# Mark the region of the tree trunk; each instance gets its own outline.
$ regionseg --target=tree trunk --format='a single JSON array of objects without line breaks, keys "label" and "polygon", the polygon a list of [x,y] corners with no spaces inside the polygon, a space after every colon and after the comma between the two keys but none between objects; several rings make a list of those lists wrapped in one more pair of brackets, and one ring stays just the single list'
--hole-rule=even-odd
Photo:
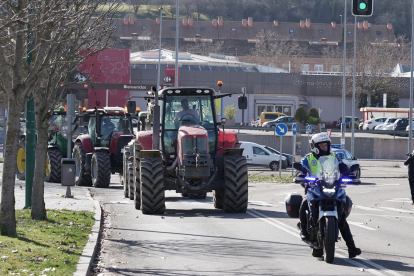
[{"label": "tree trunk", "polygon": [[44,197],[44,185],[45,173],[47,154],[47,138],[48,122],[47,120],[40,123],[38,119],[36,120],[37,128],[37,133],[36,158],[34,176],[32,194],[32,202],[31,215],[32,219],[41,220],[46,220],[47,218]]},{"label": "tree trunk", "polygon": [[2,186],[1,200],[0,221],[1,232],[6,235],[12,237],[17,237],[15,211],[15,196],[14,192],[15,186],[15,177],[17,161],[17,152],[19,139],[20,121],[20,112],[23,108],[25,101],[16,98],[10,99],[9,97],[8,104],[8,117],[6,135],[6,140],[4,154],[3,170],[2,179],[3,179]]}]

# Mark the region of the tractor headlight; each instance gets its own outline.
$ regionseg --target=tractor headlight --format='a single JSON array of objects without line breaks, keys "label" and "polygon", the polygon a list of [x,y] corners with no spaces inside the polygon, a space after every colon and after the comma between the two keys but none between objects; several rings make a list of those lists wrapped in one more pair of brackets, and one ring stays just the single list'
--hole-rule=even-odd
[{"label": "tractor headlight", "polygon": [[334,196],[335,192],[335,188],[327,189],[329,188],[323,188],[322,190],[324,194],[328,197],[330,197]]}]

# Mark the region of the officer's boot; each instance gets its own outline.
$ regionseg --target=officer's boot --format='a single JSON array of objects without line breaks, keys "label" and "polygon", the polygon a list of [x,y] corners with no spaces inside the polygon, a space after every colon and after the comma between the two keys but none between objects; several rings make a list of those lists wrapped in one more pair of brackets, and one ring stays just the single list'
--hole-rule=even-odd
[{"label": "officer's boot", "polygon": [[356,248],[354,241],[350,242],[346,242],[346,244],[348,248],[349,258],[355,258],[356,256],[361,254],[362,252],[360,248]]},{"label": "officer's boot", "polygon": [[356,247],[348,224],[346,221],[344,221],[342,226],[340,229],[342,236],[348,248],[349,258],[354,258],[362,253],[361,249]]}]

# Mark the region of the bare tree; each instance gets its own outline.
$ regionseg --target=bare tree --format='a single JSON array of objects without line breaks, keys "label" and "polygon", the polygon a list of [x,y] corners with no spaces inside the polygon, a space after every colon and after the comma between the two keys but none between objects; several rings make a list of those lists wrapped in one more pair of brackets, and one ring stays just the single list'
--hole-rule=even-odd
[{"label": "bare tree", "polygon": [[285,62],[286,62],[286,58],[291,58],[296,63],[300,64],[301,60],[300,58],[306,50],[306,48],[300,45],[297,41],[287,37],[282,37],[272,31],[270,31],[265,33],[261,32],[255,37],[257,42],[252,52],[253,59],[258,62],[262,65],[276,67],[283,67]]},{"label": "bare tree", "polygon": [[46,219],[46,214],[44,200],[44,183],[46,159],[48,121],[54,108],[63,95],[63,91],[59,85],[67,80],[67,76],[72,72],[88,57],[94,55],[101,50],[108,47],[114,30],[113,26],[112,17],[119,7],[119,2],[110,3],[103,11],[98,0],[85,1],[81,0],[0,0],[0,61],[0,89],[8,96],[8,112],[7,135],[5,148],[0,216],[0,226],[3,233],[10,236],[16,237],[15,203],[14,195],[16,160],[18,144],[20,113],[23,109],[30,93],[33,92],[37,130],[36,162],[32,198],[32,209],[31,214],[33,219]]},{"label": "bare tree", "polygon": [[[137,40],[133,40],[131,44],[131,52],[142,51],[157,49],[159,48],[159,38],[152,33],[152,32],[148,30],[144,30],[140,36],[138,36]],[[162,42],[161,47],[162,48],[163,48],[165,43]]]},{"label": "bare tree", "polygon": [[211,53],[221,53],[223,48],[223,42],[221,41],[219,42],[214,42],[216,43],[210,42],[197,42],[192,45],[190,44],[186,44],[188,45],[184,47],[184,51],[194,54],[202,55],[207,56]]},{"label": "bare tree", "polygon": [[135,15],[138,15],[139,10],[141,6],[146,5],[148,4],[149,0],[128,0],[128,4],[132,6]]}]

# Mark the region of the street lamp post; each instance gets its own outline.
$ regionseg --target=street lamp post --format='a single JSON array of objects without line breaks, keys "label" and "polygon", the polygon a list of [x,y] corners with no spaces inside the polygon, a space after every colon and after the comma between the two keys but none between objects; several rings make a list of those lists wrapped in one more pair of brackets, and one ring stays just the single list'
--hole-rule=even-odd
[{"label": "street lamp post", "polygon": [[344,45],[343,52],[343,77],[342,106],[342,114],[341,131],[342,135],[341,136],[341,144],[345,149],[345,132],[346,128],[345,117],[345,102],[346,82],[346,43],[347,39],[346,22],[347,6],[345,1],[344,16],[344,30],[343,35],[344,33],[343,41]]},{"label": "street lamp post", "polygon": [[341,21],[341,25],[342,23],[342,15],[340,15]]}]

